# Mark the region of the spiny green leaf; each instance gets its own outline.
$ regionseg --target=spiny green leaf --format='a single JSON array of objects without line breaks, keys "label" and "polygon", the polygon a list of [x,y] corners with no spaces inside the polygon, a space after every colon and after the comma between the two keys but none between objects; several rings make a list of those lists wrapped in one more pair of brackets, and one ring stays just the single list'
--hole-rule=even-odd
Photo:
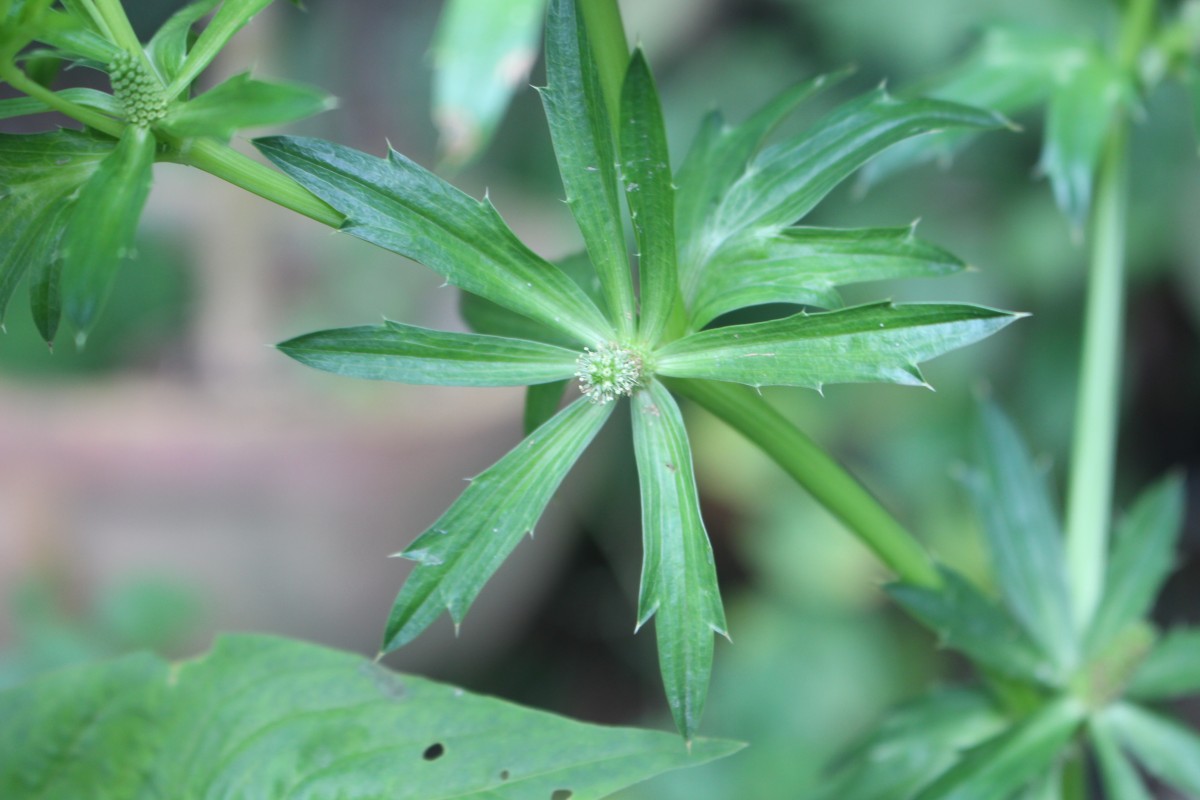
[{"label": "spiny green leaf", "polygon": [[1043,479],[1036,470],[1015,429],[999,410],[989,404],[981,405],[976,430],[976,448],[980,471],[967,479],[984,523],[984,531],[1001,592],[1008,607],[1059,670],[1065,673],[1077,661],[1079,644],[1070,611],[1063,559],[1061,530]]},{"label": "spiny green leaf", "polygon": [[587,251],[598,274],[609,314],[619,332],[626,336],[633,331],[635,306],[631,276],[617,190],[616,152],[611,125],[582,17],[577,13],[576,0],[550,0],[547,16],[545,49],[546,53],[547,86],[541,93],[568,203],[583,236]]},{"label": "spiny green leaf", "polygon": [[1140,666],[1127,689],[1128,695],[1141,700],[1160,700],[1200,693],[1200,627],[1172,630],[1156,645]]},{"label": "spiny green leaf", "polygon": [[699,725],[707,693],[712,664],[714,632],[726,635],[726,623],[719,593],[712,551],[701,517],[688,438],[678,406],[661,383],[652,382],[633,396],[633,428],[642,504],[644,556],[638,607],[638,628],[654,616],[661,673],[675,724],[686,739],[692,739]]},{"label": "spiny green leaf", "polygon": [[895,305],[884,303],[810,315],[803,313],[777,320],[700,331],[664,346],[655,356],[655,369],[663,375],[737,382],[754,386],[785,385],[819,388],[828,383],[865,382],[890,382],[912,385],[925,385],[916,364],[986,337],[1011,323],[1018,315],[974,306],[927,304]]},{"label": "spiny green leaf", "polygon": [[978,664],[1012,677],[1050,685],[1055,678],[1054,670],[1023,630],[1006,612],[981,594],[968,580],[953,570],[942,568],[943,585],[936,590],[902,584],[891,584],[887,592],[899,603],[938,635],[942,646],[961,651]]},{"label": "spiny green leaf", "polygon": [[184,6],[177,11],[158,29],[145,48],[146,55],[158,71],[161,78],[168,85],[174,81],[186,60],[188,48],[193,26],[207,15],[216,7],[220,0],[198,0]]},{"label": "spiny green leaf", "polygon": [[695,740],[689,748],[667,733],[589,725],[389,670],[358,655],[266,636],[225,636],[203,657],[174,666],[148,654],[63,671],[0,695],[0,797],[123,800],[134,797],[381,798],[403,800],[517,800],[568,796],[575,800],[593,800],[667,770],[704,763],[740,749],[733,741]]},{"label": "spiny green leaf", "polygon": [[231,78],[192,100],[174,107],[161,122],[163,128],[174,135],[184,137],[209,136],[227,140],[236,131],[249,128],[293,122],[328,110],[336,105],[332,97],[325,92],[298,84],[250,79],[249,73],[242,73]]},{"label": "spiny green leaf", "polygon": [[1121,749],[1109,731],[1107,726],[1101,722],[1089,725],[1088,735],[1096,756],[1107,797],[1111,800],[1152,800],[1152,797],[1134,765]]},{"label": "spiny green leaf", "polygon": [[1119,703],[1104,710],[1100,716],[1101,722],[1128,752],[1135,757],[1148,772],[1187,796],[1200,796],[1200,736],[1179,723],[1129,703]]},{"label": "spiny green leaf", "polygon": [[137,225],[150,189],[156,145],[155,137],[145,128],[128,126],[112,154],[105,158],[84,186],[74,207],[62,245],[63,269],[62,276],[64,313],[77,329],[80,342],[84,338],[111,290],[121,261],[132,256]]},{"label": "spiny green leaf", "polygon": [[868,281],[942,275],[962,269],[965,263],[950,253],[915,236],[915,227],[844,229],[801,227],[788,228],[766,237],[750,233],[736,237],[715,256],[703,284],[696,289],[690,308],[690,323],[698,329],[724,313],[748,306],[778,302],[837,308],[842,302],[834,287]]},{"label": "spiny green leaf", "polygon": [[535,255],[510,230],[490,203],[473,199],[393,150],[386,161],[343,146],[316,139],[292,137],[270,137],[254,140],[257,147],[280,168],[348,218],[342,230],[423,263],[451,283],[566,334],[584,345],[594,345],[613,339],[613,328],[583,291],[558,268]]},{"label": "spiny green leaf", "polygon": [[475,596],[524,535],[531,534],[547,503],[569,470],[610,415],[614,404],[595,404],[581,397],[529,436],[503,458],[474,479],[452,506],[399,555],[418,562],[395,601],[385,634],[384,651],[394,650],[412,640],[444,611],[449,611],[456,624],[461,622]]},{"label": "spiny green leaf", "polygon": [[545,0],[449,0],[442,12],[432,51],[434,69],[433,112],[441,137],[441,150],[446,160],[457,167],[472,160],[489,142],[515,91],[523,86],[537,56],[537,46]]},{"label": "spiny green leaf", "polygon": [[178,96],[213,60],[232,38],[240,30],[273,0],[223,0],[219,8],[187,53],[168,87],[168,96]]},{"label": "spiny green leaf", "polygon": [[576,370],[577,352],[538,342],[465,333],[444,332],[388,321],[381,325],[335,329],[305,334],[282,343],[277,347],[287,355],[310,367],[350,377],[418,384],[476,386],[504,386],[525,385],[569,379]]},{"label": "spiny green leaf", "polygon": [[1116,529],[1114,551],[1107,568],[1103,596],[1088,631],[1087,646],[1088,653],[1095,653],[1106,646],[1128,626],[1141,620],[1151,609],[1155,598],[1175,562],[1175,544],[1183,523],[1184,489],[1181,476],[1175,475],[1166,478],[1144,492]]}]

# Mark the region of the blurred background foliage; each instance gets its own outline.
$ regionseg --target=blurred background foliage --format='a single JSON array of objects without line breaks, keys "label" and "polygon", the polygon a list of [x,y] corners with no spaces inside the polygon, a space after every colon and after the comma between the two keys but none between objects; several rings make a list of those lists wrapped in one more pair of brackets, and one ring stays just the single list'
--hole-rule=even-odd
[{"label": "blurred background foliage", "polygon": [[[180,167],[160,167],[138,248],[86,350],[45,352],[17,299],[0,345],[0,582],[9,600],[0,617],[0,686],[60,664],[148,645],[178,656],[203,648],[215,629],[263,629],[371,653],[406,566],[387,558],[436,517],[460,489],[456,479],[480,471],[520,437],[520,392],[371,385],[304,371],[263,346],[312,329],[389,319],[459,328],[454,294],[429,273]],[[948,171],[928,166],[893,176],[867,193],[841,190],[820,206],[811,225],[903,225],[920,216],[922,235],[964,257],[978,270],[945,280],[860,288],[846,299],[955,299],[1034,313],[1004,334],[929,365],[934,393],[897,387],[831,387],[824,393],[771,390],[769,398],[832,451],[947,562],[978,578],[984,573],[977,524],[953,475],[964,456],[972,392],[990,392],[1011,414],[1060,487],[1070,435],[1085,256],[1036,173],[1041,120],[1032,116],[1021,133],[992,133],[972,145]],[[701,411],[692,409],[698,476],[735,644],[719,643],[704,732],[751,742],[740,755],[628,791],[624,798],[802,797],[834,755],[871,728],[885,709],[933,684],[961,679],[963,667],[881,597],[886,575],[865,551],[758,453]],[[589,720],[667,726],[650,636],[632,637],[640,553],[633,465],[601,441],[551,508],[534,542],[521,547],[478,602],[456,642],[447,625],[389,660],[394,666]],[[631,38],[643,43],[660,84],[675,161],[680,160],[703,113],[717,105],[734,121],[795,80],[853,63],[857,72],[820,102],[831,104],[881,82],[900,88],[945,70],[995,22],[1108,36],[1115,19],[1110,4],[1076,0],[911,0],[661,0],[623,5]],[[1134,135],[1128,337],[1117,502],[1174,465],[1189,470],[1189,512],[1180,563],[1156,614],[1163,624],[1200,621],[1200,525],[1196,470],[1200,455],[1200,165],[1186,92],[1170,85],[1150,95]],[[406,0],[308,0],[306,13],[274,5],[238,38],[206,82],[243,70],[315,84],[339,96],[341,108],[290,129],[381,153],[385,141],[427,166],[438,163],[437,130],[431,119],[431,44],[441,4]],[[547,257],[578,249],[536,94],[521,90],[488,152],[454,180],[478,197],[485,189],[516,231]],[[139,30],[151,31],[180,3],[169,0],[128,0]],[[801,125],[820,110],[812,106],[788,124]]]}]

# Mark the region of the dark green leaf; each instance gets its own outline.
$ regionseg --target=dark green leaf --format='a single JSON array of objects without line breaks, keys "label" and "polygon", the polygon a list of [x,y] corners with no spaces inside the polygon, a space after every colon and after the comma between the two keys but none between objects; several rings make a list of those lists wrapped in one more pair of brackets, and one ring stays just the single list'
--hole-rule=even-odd
[{"label": "dark green leaf", "polygon": [[111,290],[120,262],[134,254],[134,239],[139,219],[150,189],[156,145],[154,135],[144,128],[128,126],[116,148],[99,166],[95,173],[83,187],[74,208],[62,246],[63,268],[63,308],[67,317],[75,326],[82,342]]},{"label": "dark green leaf", "polygon": [[1193,65],[1188,68],[1186,73],[1187,83],[1191,96],[1194,134],[1200,143],[1200,67]]},{"label": "dark green leaf", "polygon": [[30,270],[29,295],[32,316],[36,327],[45,342],[52,344],[56,336],[62,313],[61,275],[62,271],[62,260],[59,248],[74,204],[64,198],[48,209],[39,221],[41,229],[33,249],[21,252],[17,257],[27,261]]},{"label": "dark green leaf", "polygon": [[892,584],[887,591],[894,599],[936,633],[942,646],[961,651],[978,664],[1014,678],[1045,684],[1054,683],[1054,670],[1021,628],[1006,612],[981,594],[967,579],[950,569],[942,568],[943,585],[937,590],[902,584]]},{"label": "dark green leaf", "polygon": [[1156,645],[1136,672],[1127,690],[1129,696],[1144,700],[1159,700],[1200,693],[1200,628],[1188,628],[1171,631]]},{"label": "dark green leaf", "polygon": [[[193,26],[213,10],[221,0],[198,0],[179,9],[159,28],[145,48],[146,55],[158,71],[162,79],[169,85],[177,77],[186,59]],[[187,90],[184,85],[180,90]]]},{"label": "dark green leaf", "polygon": [[389,670],[358,655],[265,636],[226,636],[204,657],[173,666],[149,654],[62,671],[0,696],[0,797],[123,800],[134,797],[323,798],[390,798],[394,800],[514,800],[571,796],[572,800],[599,798],[658,773],[711,760],[739,750],[737,743],[697,739],[688,750],[673,734],[589,725]]},{"label": "dark green leaf", "polygon": [[476,201],[393,150],[385,160],[322,140],[292,137],[268,137],[254,141],[261,151],[282,169],[348,218],[343,229],[354,235],[425,264],[453,284],[564,333],[583,344],[594,345],[611,340],[615,334],[610,324],[578,285],[558,268],[535,255],[513,234],[490,203]]},{"label": "dark green leaf", "polygon": [[1087,640],[1089,653],[1095,653],[1106,646],[1130,625],[1136,623],[1148,614],[1154,601],[1175,561],[1175,544],[1183,523],[1184,489],[1180,476],[1171,476],[1161,481],[1142,495],[1117,527],[1113,555],[1109,562],[1101,602],[1091,622]]},{"label": "dark green leaf", "polygon": [[955,766],[917,796],[917,800],[1005,800],[1031,782],[1058,759],[1085,717],[1087,710],[1076,698],[1067,696],[1050,703],[1014,727],[967,752]]},{"label": "dark green leaf", "polygon": [[582,18],[576,12],[575,0],[550,0],[546,25],[546,55],[547,87],[541,92],[567,201],[578,224],[591,260],[599,276],[607,308],[619,332],[627,336],[633,331],[635,305],[624,230],[621,220],[615,173],[616,153],[611,124]]},{"label": "dark green leaf", "polygon": [[531,534],[547,503],[569,470],[609,416],[614,404],[595,404],[581,397],[529,436],[503,458],[474,479],[452,506],[399,555],[418,562],[395,601],[385,634],[384,649],[389,652],[411,641],[445,610],[458,625],[462,621],[470,605],[487,580],[526,534]]},{"label": "dark green leaf", "polygon": [[549,383],[531,385],[527,388],[526,393],[523,420],[523,429],[527,436],[551,419],[558,411],[570,382],[568,379]]},{"label": "dark green leaf", "polygon": [[1034,466],[1015,429],[999,410],[986,403],[980,409],[976,435],[977,458],[981,469],[968,480],[982,519],[994,570],[1005,602],[1019,621],[1062,673],[1074,665],[1078,656],[1078,646],[1067,593],[1062,548],[1062,534],[1043,479]]},{"label": "dark green leaf", "polygon": [[1089,725],[1089,736],[1096,756],[1107,797],[1111,800],[1152,800],[1152,797],[1138,773],[1137,769],[1117,744],[1103,721]]},{"label": "dark green leaf", "polygon": [[[220,7],[188,51],[168,87],[167,94],[172,97],[180,95],[213,60],[235,34],[273,0],[223,0]],[[171,57],[178,52],[172,49]]]},{"label": "dark green leaf", "polygon": [[1187,796],[1200,796],[1200,736],[1177,722],[1132,704],[1119,703],[1101,712],[1101,722],[1128,752],[1135,757],[1149,773]]},{"label": "dark green leaf", "polygon": [[868,281],[942,275],[964,268],[962,261],[943,249],[915,237],[915,226],[899,228],[845,229],[790,227],[769,236],[739,235],[715,257],[703,283],[694,292],[689,316],[693,327],[702,327],[723,313],[753,305],[781,302],[836,308],[842,303],[834,287]]},{"label": "dark green leaf", "polygon": [[162,128],[179,137],[209,136],[227,140],[236,131],[241,129],[288,123],[318,114],[335,106],[333,98],[322,91],[297,84],[259,81],[250,78],[249,73],[242,73],[231,78],[192,100],[174,107],[161,122]]},{"label": "dark green leaf", "polygon": [[668,344],[655,355],[656,370],[662,375],[737,382],[754,386],[785,385],[819,388],[829,383],[882,381],[913,385],[925,385],[916,364],[990,335],[1018,318],[1011,313],[964,305],[912,304],[900,306],[884,303],[810,315],[802,313],[779,320],[705,330]]},{"label": "dark green leaf", "polygon": [[543,17],[544,0],[450,0],[443,10],[432,51],[434,70],[434,117],[441,135],[441,149],[446,159],[454,165],[462,165],[474,158],[489,142],[514,92],[523,86],[537,57],[537,42]]},{"label": "dark green leaf", "polygon": [[310,367],[337,374],[360,378],[418,384],[472,386],[507,386],[535,384],[569,379],[576,371],[577,352],[542,343],[475,334],[444,332],[386,321],[381,325],[335,329],[306,334],[281,343],[279,349],[292,358]]},{"label": "dark green leaf", "polygon": [[678,406],[661,383],[652,382],[633,396],[633,428],[642,504],[644,556],[638,606],[638,628],[654,616],[660,666],[669,705],[677,727],[688,741],[694,737],[703,711],[712,665],[714,633],[727,634],[711,547],[701,517],[688,438]]}]

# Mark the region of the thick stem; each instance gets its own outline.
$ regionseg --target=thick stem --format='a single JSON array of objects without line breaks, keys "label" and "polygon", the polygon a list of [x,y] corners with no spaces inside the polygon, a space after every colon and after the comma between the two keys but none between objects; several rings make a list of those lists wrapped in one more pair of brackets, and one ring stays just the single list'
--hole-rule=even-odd
[{"label": "thick stem", "polygon": [[736,429],[768,455],[835,516],[905,582],[927,588],[940,588],[941,579],[925,549],[855,478],[803,433],[752,390],[732,384],[675,379],[666,382],[673,391],[694,401]]}]

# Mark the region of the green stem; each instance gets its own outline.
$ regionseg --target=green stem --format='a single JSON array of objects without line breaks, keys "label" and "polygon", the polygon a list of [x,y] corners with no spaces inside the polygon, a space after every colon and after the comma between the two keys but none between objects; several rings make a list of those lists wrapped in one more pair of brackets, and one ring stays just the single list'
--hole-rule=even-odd
[{"label": "green stem", "polygon": [[694,401],[735,428],[769,456],[844,524],[906,583],[928,588],[940,588],[941,579],[925,549],[855,478],[803,433],[752,390],[732,384],[675,379],[667,382],[673,391]]},{"label": "green stem", "polygon": [[588,40],[598,69],[600,81],[615,141],[619,139],[620,101],[622,87],[629,62],[629,50],[617,0],[577,0],[588,34]]},{"label": "green stem", "polygon": [[94,0],[95,7],[108,29],[111,41],[131,54],[141,55],[143,51],[141,44],[119,0]]}]

